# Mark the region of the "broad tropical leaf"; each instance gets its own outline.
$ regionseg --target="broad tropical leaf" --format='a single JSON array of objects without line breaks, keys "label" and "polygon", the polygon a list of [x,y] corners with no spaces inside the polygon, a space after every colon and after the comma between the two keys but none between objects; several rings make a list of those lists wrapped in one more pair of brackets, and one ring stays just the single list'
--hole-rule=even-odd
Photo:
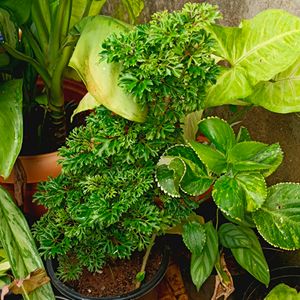
[{"label": "broad tropical leaf", "polygon": [[22,80],[13,80],[9,81],[0,83],[0,142],[0,176],[7,178],[11,172],[16,159],[20,151],[22,142],[23,132],[22,102],[23,97],[22,92]]},{"label": "broad tropical leaf", "polygon": [[20,25],[24,24],[28,19],[30,17],[30,13],[32,2],[32,0],[13,0],[15,1],[9,0],[1,0],[0,3],[0,7],[4,8],[5,9],[13,16],[14,20],[15,21]]},{"label": "broad tropical leaf", "polygon": [[201,255],[203,248],[206,242],[206,237],[205,226],[198,222],[192,221],[194,222],[189,222],[184,225],[183,228],[184,229],[182,234],[183,240],[185,244],[192,254],[199,256]]},{"label": "broad tropical leaf", "polygon": [[212,196],[214,200],[217,205],[221,210],[223,212],[228,215],[232,218],[239,221],[243,220],[244,218],[245,207],[246,207],[244,190],[240,186],[235,178],[231,177],[227,175],[223,175],[218,179],[216,181],[212,192]]},{"label": "broad tropical leaf", "polygon": [[268,286],[270,279],[269,269],[266,261],[260,244],[255,233],[249,228],[244,227],[240,226],[239,228],[244,234],[244,235],[248,236],[249,242],[251,243],[251,247],[247,248],[243,247],[244,248],[231,248],[233,255],[238,263],[253,276],[258,280]]},{"label": "broad tropical leaf", "polygon": [[283,113],[300,112],[300,58],[295,63],[291,65],[288,69],[282,72],[277,75],[271,80],[258,83],[255,87],[254,93],[253,93],[245,99],[252,104],[259,105],[271,111],[279,113]]},{"label": "broad tropical leaf", "polygon": [[218,235],[216,230],[211,222],[204,224],[206,235],[206,242],[200,255],[192,254],[191,261],[191,266],[190,271],[192,280],[198,290],[199,290],[202,285],[211,273],[212,271],[218,256]]},{"label": "broad tropical leaf", "polygon": [[196,112],[189,113],[189,114],[185,116],[183,127],[183,133],[185,141],[195,140],[196,136],[196,134],[198,131],[198,124],[201,120],[203,112],[204,111],[194,111]]},{"label": "broad tropical leaf", "polygon": [[[37,269],[44,267],[37,250],[28,225],[24,216],[16,206],[8,193],[0,186],[0,240],[3,247],[8,256],[10,265],[15,278],[21,279],[26,277],[31,272]],[[51,288],[50,284],[46,284],[29,294],[29,300],[54,300],[55,298]]]},{"label": "broad tropical leaf", "polygon": [[122,20],[124,19],[124,11],[127,11],[129,19],[132,24],[136,22],[136,19],[144,8],[144,0],[122,0],[120,1],[119,2],[119,6],[115,8],[114,14],[114,18],[115,17]]},{"label": "broad tropical leaf", "polygon": [[283,283],[280,283],[272,289],[270,293],[266,296],[265,300],[300,300],[300,295],[295,288],[290,287],[287,285]]},{"label": "broad tropical leaf", "polygon": [[95,99],[98,103],[103,105],[112,111],[130,120],[141,122],[145,120],[146,114],[146,110],[141,109],[136,103],[131,95],[125,93],[118,85],[118,81],[121,65],[117,64],[109,64],[101,60],[99,53],[101,50],[101,44],[106,37],[110,34],[129,30],[128,25],[112,18],[103,16],[95,16],[83,20],[83,22],[76,27],[81,34],[73,54],[70,61],[70,66],[76,70],[86,86],[88,91]]},{"label": "broad tropical leaf", "polygon": [[270,187],[268,190],[268,196],[263,206],[257,211],[253,213],[253,218],[259,232],[267,242],[275,246],[285,249],[292,250],[300,248],[300,185],[293,183],[283,183]]},{"label": "broad tropical leaf", "polygon": [[254,86],[260,82],[269,80],[292,65],[299,58],[300,50],[300,19],[282,10],[272,10],[263,11],[252,19],[243,21],[238,28],[234,27],[230,28],[214,25],[211,27],[211,31],[218,44],[218,55],[230,63],[230,68],[225,68],[217,80],[217,83],[210,88],[204,106],[205,107],[227,104],[240,104],[239,99],[243,99],[252,94],[254,89]]},{"label": "broad tropical leaf", "polygon": [[218,231],[219,238],[220,242],[224,247],[229,248],[250,248],[251,246],[251,242],[248,237],[242,229],[241,231],[241,226],[238,226],[231,223],[226,223],[221,225]]},{"label": "broad tropical leaf", "polygon": [[216,149],[223,153],[225,153],[230,149],[233,147],[236,142],[235,139],[235,135],[232,128],[231,127],[227,122],[219,118],[215,117],[210,117],[199,122],[198,126],[201,133],[202,132],[209,140],[211,142],[215,145]]},{"label": "broad tropical leaf", "polygon": [[72,122],[75,115],[79,113],[84,111],[91,110],[95,109],[99,104],[98,103],[93,96],[89,93],[87,93],[81,100],[79,104],[75,110],[74,110],[72,115],[71,118],[71,122]]}]

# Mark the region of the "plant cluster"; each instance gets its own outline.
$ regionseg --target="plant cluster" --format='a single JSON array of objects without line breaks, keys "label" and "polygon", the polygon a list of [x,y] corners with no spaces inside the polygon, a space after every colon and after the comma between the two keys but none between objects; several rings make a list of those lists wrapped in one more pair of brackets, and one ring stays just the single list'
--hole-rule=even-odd
[{"label": "plant cluster", "polygon": [[251,140],[249,134],[245,128],[241,128],[236,137],[228,122],[215,117],[200,120],[198,125],[199,133],[207,137],[208,143],[204,144],[191,140],[185,145],[173,146],[165,151],[157,165],[156,176],[159,186],[168,194],[173,197],[179,197],[183,195],[198,196],[205,192],[213,185],[212,192],[212,197],[219,210],[230,223],[218,224],[214,227],[211,222],[204,224],[197,223],[185,224],[183,233],[184,241],[192,253],[191,268],[192,279],[199,289],[215,267],[220,277],[221,275],[219,247],[229,248],[239,264],[251,274],[264,284],[268,285],[270,278],[269,270],[256,234],[252,228],[256,228],[265,240],[276,247],[292,250],[300,248],[299,238],[299,217],[296,213],[299,209],[300,184],[283,183],[267,188],[265,178],[275,171],[282,161],[282,152],[278,143],[269,145]]},{"label": "plant cluster", "polygon": [[[182,134],[181,121],[187,113],[198,107],[200,94],[192,93],[179,101],[174,90],[178,88],[174,86],[168,89],[165,84],[158,85],[152,94],[146,93],[137,101],[147,107],[148,114],[144,123],[138,123],[122,118],[103,107],[97,108],[95,113],[88,116],[86,125],[75,129],[70,135],[65,146],[60,149],[62,171],[61,175],[41,185],[36,196],[37,201],[50,209],[35,226],[34,233],[40,245],[41,252],[47,257],[59,257],[59,274],[64,279],[73,279],[79,276],[83,267],[95,272],[111,259],[118,258],[127,258],[136,250],[141,251],[149,245],[154,235],[158,235],[189,216],[197,204],[184,196],[180,199],[174,201],[171,197],[165,195],[156,187],[154,175],[157,161],[164,150],[171,145],[183,141]],[[207,43],[202,52],[198,52],[196,61],[201,63],[196,74],[198,79],[197,85],[202,93],[208,83],[213,80],[217,68],[208,57],[212,51],[212,44],[206,33],[201,31],[204,39]],[[208,23],[213,10],[207,5],[198,11],[195,6],[186,6],[182,13],[176,12],[170,15],[174,28],[180,27],[182,16],[196,19],[206,19]],[[165,34],[166,24],[156,31],[162,41]],[[189,70],[190,60],[183,60],[183,69]],[[166,80],[178,80],[177,74],[167,75]],[[190,42],[186,42],[191,48],[195,36],[190,34]],[[164,19],[167,13],[159,15]],[[174,43],[172,48],[178,47]]]}]

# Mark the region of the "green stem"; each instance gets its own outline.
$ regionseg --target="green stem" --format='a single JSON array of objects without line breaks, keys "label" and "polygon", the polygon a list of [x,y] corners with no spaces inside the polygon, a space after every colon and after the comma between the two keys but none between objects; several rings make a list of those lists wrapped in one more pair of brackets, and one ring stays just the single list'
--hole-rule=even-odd
[{"label": "green stem", "polygon": [[16,50],[6,43],[3,43],[2,45],[5,50],[11,55],[16,58],[26,62],[30,63],[40,75],[47,86],[50,86],[51,82],[51,80],[50,76],[45,68],[42,67],[36,60],[31,57],[24,54],[23,53]]},{"label": "green stem", "polygon": [[23,284],[22,283],[21,288],[23,292],[22,294],[25,299],[26,300],[30,300],[30,299],[25,289],[24,288]]},{"label": "green stem", "polygon": [[[156,234],[153,234],[151,238],[150,242],[146,250],[145,254],[143,258],[142,267],[141,265],[140,273],[145,273],[145,269],[146,269],[147,262],[149,258],[150,253],[153,246],[156,238]],[[141,283],[141,281],[137,281],[136,284],[136,289],[138,289],[140,287]]]}]

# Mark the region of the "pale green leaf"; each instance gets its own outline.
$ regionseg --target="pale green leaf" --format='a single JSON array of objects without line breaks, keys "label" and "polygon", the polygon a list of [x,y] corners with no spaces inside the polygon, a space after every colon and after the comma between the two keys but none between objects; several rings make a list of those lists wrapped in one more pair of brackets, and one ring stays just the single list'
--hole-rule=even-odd
[{"label": "pale green leaf", "polygon": [[241,173],[237,174],[235,178],[244,191],[246,203],[246,211],[251,212],[255,211],[261,207],[266,199],[267,195],[267,188],[266,183],[264,177],[261,173],[255,172],[249,173]]},{"label": "pale green leaf", "polygon": [[199,256],[201,255],[203,248],[206,242],[206,237],[205,226],[199,223],[200,222],[189,222],[184,225],[183,228],[184,229],[182,234],[183,240],[185,244],[192,254]]},{"label": "pale green leaf", "polygon": [[236,179],[226,175],[224,175],[217,179],[213,187],[212,196],[216,204],[221,210],[223,212],[228,215],[232,218],[240,221],[244,219],[245,205],[246,207],[244,191],[239,185]]},{"label": "pale green leaf", "polygon": [[[39,255],[29,228],[25,218],[23,214],[15,204],[8,193],[0,186],[0,240],[3,247],[8,256],[9,261],[13,274],[15,278],[24,278],[29,275],[29,273],[39,268],[44,268],[42,261]],[[37,289],[29,295],[29,300],[54,300],[55,298],[49,282],[49,284],[44,285]]]},{"label": "pale green leaf", "polygon": [[300,185],[293,183],[283,183],[270,187],[268,190],[268,196],[263,206],[257,211],[253,213],[253,218],[259,232],[268,243],[281,248],[292,250],[300,248]]},{"label": "pale green leaf", "polygon": [[221,174],[222,173],[226,170],[227,164],[226,158],[224,154],[221,152],[215,149],[210,146],[199,143],[194,141],[190,141],[189,144],[203,163],[204,163],[207,168],[217,174]]},{"label": "pale green leaf", "polygon": [[96,16],[85,19],[83,23],[77,26],[77,30],[82,30],[76,47],[70,61],[69,65],[77,71],[82,80],[85,84],[89,93],[95,98],[99,105],[103,105],[112,111],[121,116],[130,120],[141,122],[145,120],[146,115],[146,111],[139,107],[132,96],[124,92],[118,85],[118,80],[121,69],[121,65],[117,64],[109,64],[104,61],[100,61],[101,44],[108,35],[112,33],[117,33],[129,30],[128,25],[112,18],[103,16]]},{"label": "pale green leaf", "polygon": [[4,178],[8,177],[12,169],[16,159],[20,151],[22,142],[23,132],[22,100],[23,97],[22,92],[22,80],[13,80],[9,81],[0,83],[0,142],[0,176],[3,176]]},{"label": "pale green leaf", "polygon": [[218,150],[223,153],[225,153],[234,146],[236,142],[235,139],[235,135],[232,128],[231,127],[227,122],[219,118],[215,117],[210,117],[201,121],[200,121],[198,126],[200,131],[201,132],[206,136],[211,143],[213,143],[217,150]]},{"label": "pale green leaf", "polygon": [[184,119],[183,130],[183,134],[185,141],[195,140],[196,138],[196,134],[198,131],[198,124],[200,121],[202,117],[203,111],[196,111],[186,115]]},{"label": "pale green leaf", "polygon": [[299,59],[286,70],[282,72],[277,75],[271,80],[258,83],[255,87],[254,93],[253,93],[245,99],[250,103],[261,106],[271,111],[279,113],[283,113],[300,112],[300,59]]},{"label": "pale green leaf", "polygon": [[217,83],[210,88],[204,105],[205,107],[226,104],[239,104],[238,99],[242,100],[252,93],[255,85],[262,81],[266,81],[288,68],[299,57],[300,51],[300,20],[297,16],[292,15],[285,11],[272,9],[264,11],[257,15],[252,19],[243,21],[238,28],[228,28],[215,25],[211,26],[211,31],[218,44],[218,54],[230,63],[230,67],[224,69],[217,81]]},{"label": "pale green leaf", "polygon": [[124,11],[127,11],[129,19],[132,24],[136,22],[136,19],[144,8],[144,0],[121,0],[113,13],[114,17],[118,18],[119,19],[124,20]]},{"label": "pale green leaf", "polygon": [[266,296],[265,300],[300,300],[300,295],[295,288],[290,287],[287,285],[283,283],[280,283],[272,289],[270,293]]},{"label": "pale green leaf", "polygon": [[242,229],[241,231],[241,226],[238,226],[231,223],[226,223],[221,225],[218,231],[219,238],[220,242],[224,247],[229,248],[250,248],[251,246],[251,242],[248,237]]},{"label": "pale green leaf", "polygon": [[218,235],[216,230],[211,222],[204,224],[206,235],[206,242],[200,255],[192,254],[190,271],[192,280],[198,290],[200,289],[202,285],[211,273],[212,271],[218,256]]},{"label": "pale green leaf", "polygon": [[252,246],[248,248],[242,247],[244,248],[231,248],[233,255],[238,263],[247,271],[258,280],[268,286],[270,279],[270,275],[268,266],[266,261],[260,244],[253,230],[249,228],[244,227],[240,226],[240,230],[247,236]]},{"label": "pale green leaf", "polygon": [[95,99],[90,93],[87,93],[81,100],[78,105],[76,109],[74,110],[72,115],[71,118],[71,122],[72,122],[75,115],[82,112],[89,110],[92,110],[98,106],[99,106],[98,102]]}]

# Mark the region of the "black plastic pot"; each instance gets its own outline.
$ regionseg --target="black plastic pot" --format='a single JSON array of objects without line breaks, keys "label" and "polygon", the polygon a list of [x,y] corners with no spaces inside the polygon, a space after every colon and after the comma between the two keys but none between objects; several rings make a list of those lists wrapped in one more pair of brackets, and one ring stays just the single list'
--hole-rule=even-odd
[{"label": "black plastic pot", "polygon": [[286,266],[271,270],[270,274],[271,278],[270,283],[268,287],[256,281],[252,282],[247,289],[243,297],[243,300],[263,300],[266,296],[274,287],[280,283],[284,283],[294,288],[296,287],[300,288],[300,266]]},{"label": "black plastic pot", "polygon": [[147,294],[157,286],[163,278],[166,272],[168,266],[169,260],[169,250],[165,247],[164,247],[161,265],[160,265],[159,269],[156,274],[151,281],[142,284],[140,288],[133,291],[124,295],[107,297],[90,297],[82,295],[66,285],[57,278],[55,274],[55,268],[54,264],[52,260],[46,260],[46,267],[48,274],[51,278],[51,282],[55,289],[59,292],[64,296],[71,300],[121,300],[137,299]]}]

